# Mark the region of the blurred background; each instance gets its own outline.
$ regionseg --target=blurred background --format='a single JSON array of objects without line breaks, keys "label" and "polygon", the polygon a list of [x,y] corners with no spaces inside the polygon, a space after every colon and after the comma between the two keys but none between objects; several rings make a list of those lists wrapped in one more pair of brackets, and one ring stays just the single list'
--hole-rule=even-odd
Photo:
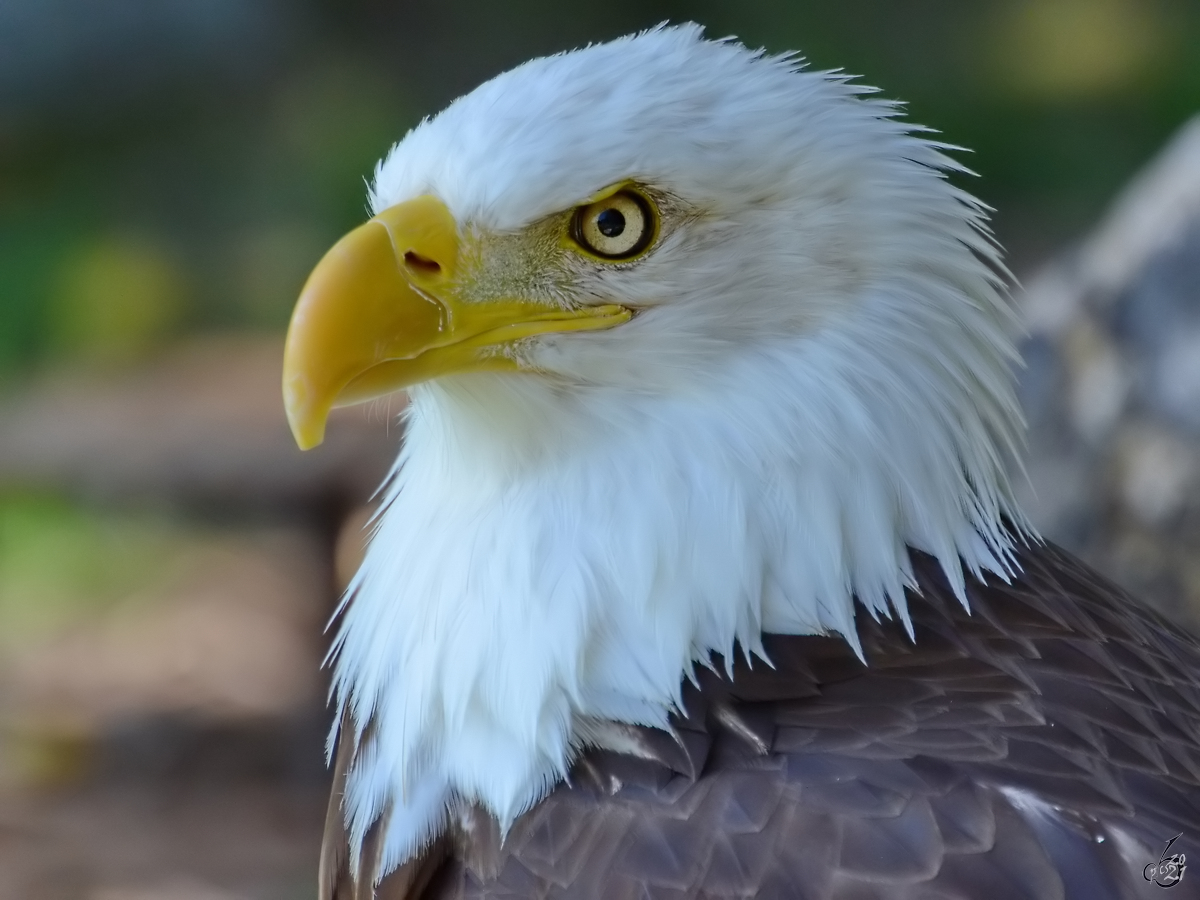
[{"label": "blurred background", "polygon": [[323,622],[356,561],[369,497],[397,448],[396,401],[343,412],[322,449],[302,456],[288,437],[277,392],[283,327],[306,273],[335,238],[365,218],[364,182],[379,157],[416,122],[487,77],[525,59],[659,23],[692,19],[774,51],[800,49],[816,68],[844,68],[907,103],[911,117],[974,151],[962,159],[980,175],[962,183],[991,205],[1031,322],[1021,389],[1033,430],[1025,502],[1041,529],[1186,624],[1200,608],[1200,125],[1188,121],[1200,111],[1200,3],[1195,0],[742,0],[609,0],[606,4],[453,0],[423,4],[367,0],[0,0],[0,899],[312,898],[324,798]]}]

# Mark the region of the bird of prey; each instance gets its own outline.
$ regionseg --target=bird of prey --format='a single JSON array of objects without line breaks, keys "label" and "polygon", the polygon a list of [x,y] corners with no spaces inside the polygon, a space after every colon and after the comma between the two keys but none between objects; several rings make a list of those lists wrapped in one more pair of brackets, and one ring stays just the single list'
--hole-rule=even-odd
[{"label": "bird of prey", "polygon": [[1197,896],[1186,858],[1200,836],[1200,653],[1192,639],[1038,536],[1016,504],[1005,469],[1023,436],[1013,383],[1015,313],[983,206],[950,179],[962,171],[943,146],[851,79],[683,27],[666,27],[524,64],[486,83],[410,131],[377,166],[369,194],[374,217],[338,242],[313,271],[294,310],[284,356],[284,404],[301,448],[320,443],[328,410],[407,388],[406,434],[364,562],[345,595],[333,646],[334,782],[320,866],[320,897],[484,898],[1108,898]]}]

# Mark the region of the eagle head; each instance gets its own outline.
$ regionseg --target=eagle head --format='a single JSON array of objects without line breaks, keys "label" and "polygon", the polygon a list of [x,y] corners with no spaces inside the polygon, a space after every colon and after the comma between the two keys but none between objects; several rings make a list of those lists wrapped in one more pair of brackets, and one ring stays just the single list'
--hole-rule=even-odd
[{"label": "eagle head", "polygon": [[491,80],[410,131],[377,167],[369,196],[374,217],[341,240],[316,267],[297,304],[287,339],[283,387],[290,423],[302,448],[320,443],[329,409],[408,388],[405,444],[387,487],[365,562],[348,590],[332,655],[343,740],[351,743],[342,810],[354,854],[370,828],[383,828],[383,873],[412,854],[464,804],[483,806],[505,825],[559,781],[600,720],[663,726],[679,702],[681,680],[714,652],[761,653],[761,633],[840,633],[855,646],[855,599],[869,614],[907,617],[908,547],[934,554],[961,595],[964,571],[1005,573],[1013,541],[1029,531],[1013,501],[1003,467],[1022,430],[1011,378],[1013,314],[982,206],[946,177],[963,170],[889,104],[840,73],[806,71],[795,56],[773,56],[672,26],[526,63]]}]

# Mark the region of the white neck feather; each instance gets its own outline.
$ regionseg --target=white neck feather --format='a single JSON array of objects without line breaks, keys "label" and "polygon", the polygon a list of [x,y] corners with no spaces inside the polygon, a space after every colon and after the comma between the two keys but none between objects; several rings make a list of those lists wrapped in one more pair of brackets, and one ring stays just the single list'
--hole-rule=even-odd
[{"label": "white neck feather", "polygon": [[752,349],[703,383],[668,397],[599,388],[567,391],[538,376],[470,376],[423,386],[412,394],[407,436],[365,564],[352,586],[336,643],[335,691],[360,733],[373,718],[376,736],[350,775],[346,801],[353,853],[376,816],[391,807],[382,871],[387,871],[439,830],[455,802],[479,802],[506,825],[564,776],[580,739],[576,723],[590,716],[661,726],[678,703],[682,679],[711,653],[759,652],[761,632],[839,633],[857,648],[854,597],[873,615],[896,615],[908,626],[904,587],[912,584],[906,546],[936,555],[961,598],[964,571],[1006,573],[1012,538],[1029,532],[1011,497],[999,453],[1020,428],[1006,368],[1010,349],[994,292],[982,303],[963,302],[963,295],[994,291],[981,264],[966,285],[962,271],[895,280],[860,299],[863,307],[811,334]]}]

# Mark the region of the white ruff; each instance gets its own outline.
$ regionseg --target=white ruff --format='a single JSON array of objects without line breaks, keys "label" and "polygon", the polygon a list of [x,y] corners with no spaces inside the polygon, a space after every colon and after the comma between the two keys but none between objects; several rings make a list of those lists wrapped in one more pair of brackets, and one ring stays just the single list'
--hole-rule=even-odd
[{"label": "white ruff", "polygon": [[664,188],[700,210],[642,262],[589,275],[580,295],[636,302],[644,312],[610,332],[544,338],[523,352],[547,374],[471,375],[426,384],[412,391],[405,442],[368,555],[352,587],[336,643],[335,692],[359,732],[376,723],[348,780],[345,808],[355,855],[371,822],[387,810],[384,873],[437,833],[458,803],[481,802],[506,826],[563,777],[592,717],[662,726],[679,701],[681,680],[713,653],[758,652],[761,632],[839,633],[857,647],[853,597],[874,614],[907,616],[903,590],[911,581],[906,545],[934,554],[961,595],[964,571],[1006,573],[1011,540],[1003,520],[1028,533],[1009,491],[1001,460],[1020,435],[1010,376],[1012,312],[986,260],[997,265],[977,204],[941,176],[952,163],[840,77],[798,71],[790,60],[757,56],[734,44],[702,42],[695,28],[667,29],[529,64],[490,82],[408,136],[379,169],[373,200],[378,209],[430,190],[443,198],[462,224],[511,231],[630,176]]}]

